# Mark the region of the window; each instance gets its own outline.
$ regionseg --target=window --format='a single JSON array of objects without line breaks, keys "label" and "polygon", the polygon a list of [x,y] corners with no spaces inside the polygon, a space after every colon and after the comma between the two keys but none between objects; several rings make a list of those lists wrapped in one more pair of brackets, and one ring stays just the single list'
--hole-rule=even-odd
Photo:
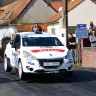
[{"label": "window", "polygon": [[16,45],[16,43],[20,44],[20,35],[16,35],[16,37],[14,42]]},{"label": "window", "polygon": [[16,49],[20,48],[20,35],[15,35],[15,39],[13,36],[14,39],[12,41],[12,47],[14,48],[18,48]]},{"label": "window", "polygon": [[55,36],[55,28],[52,28],[51,31]]},{"label": "window", "polygon": [[[58,38],[54,37],[30,37],[26,38],[23,38],[22,42],[23,40],[23,46],[64,46],[60,41]],[[26,43],[25,44],[25,42],[26,42]]]}]

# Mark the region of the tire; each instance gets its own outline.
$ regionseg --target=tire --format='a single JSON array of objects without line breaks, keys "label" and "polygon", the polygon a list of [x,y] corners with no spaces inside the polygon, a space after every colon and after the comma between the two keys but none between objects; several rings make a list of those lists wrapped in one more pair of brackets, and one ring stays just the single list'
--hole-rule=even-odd
[{"label": "tire", "polygon": [[65,73],[64,76],[67,77],[72,77],[73,73],[73,71],[69,71]]},{"label": "tire", "polygon": [[22,63],[23,62],[19,61],[19,66],[18,71],[19,79],[25,80],[26,76],[26,75],[23,71]]},{"label": "tire", "polygon": [[4,62],[4,70],[7,72],[11,72],[12,70],[12,68],[10,66],[10,59],[8,59],[5,55]]}]

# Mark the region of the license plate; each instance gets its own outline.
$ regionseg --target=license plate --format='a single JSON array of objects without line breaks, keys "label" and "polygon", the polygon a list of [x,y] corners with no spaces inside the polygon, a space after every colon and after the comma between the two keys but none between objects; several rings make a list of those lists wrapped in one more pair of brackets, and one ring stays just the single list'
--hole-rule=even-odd
[{"label": "license plate", "polygon": [[59,71],[47,71],[49,72],[45,72],[48,73],[59,73]]},{"label": "license plate", "polygon": [[60,64],[60,62],[44,62],[44,66],[59,66]]}]

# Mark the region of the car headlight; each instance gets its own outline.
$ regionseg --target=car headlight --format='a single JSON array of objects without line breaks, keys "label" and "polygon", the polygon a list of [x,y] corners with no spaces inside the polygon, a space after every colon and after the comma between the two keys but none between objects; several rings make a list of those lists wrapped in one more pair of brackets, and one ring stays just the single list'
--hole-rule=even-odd
[{"label": "car headlight", "polygon": [[65,55],[65,59],[72,59],[72,55],[70,51],[68,51],[66,57]]},{"label": "car headlight", "polygon": [[26,58],[28,60],[36,60],[36,57],[34,56],[30,53],[26,51],[23,51],[23,55],[25,59]]}]

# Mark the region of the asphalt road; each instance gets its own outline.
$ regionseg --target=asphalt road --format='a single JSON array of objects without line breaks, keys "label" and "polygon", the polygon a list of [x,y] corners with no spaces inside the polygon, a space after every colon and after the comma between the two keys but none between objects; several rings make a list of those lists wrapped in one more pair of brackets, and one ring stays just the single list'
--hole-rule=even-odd
[{"label": "asphalt road", "polygon": [[65,79],[62,75],[58,74],[60,75],[48,75],[43,76],[45,75],[40,76],[42,75],[34,76],[30,76],[30,79],[29,79],[25,81],[19,80],[17,75],[16,75],[14,70],[10,73],[8,73],[4,72],[3,67],[3,63],[1,63],[0,66],[0,96],[96,96],[96,69],[92,70],[94,69],[75,68],[74,70],[74,74],[71,78]]}]

